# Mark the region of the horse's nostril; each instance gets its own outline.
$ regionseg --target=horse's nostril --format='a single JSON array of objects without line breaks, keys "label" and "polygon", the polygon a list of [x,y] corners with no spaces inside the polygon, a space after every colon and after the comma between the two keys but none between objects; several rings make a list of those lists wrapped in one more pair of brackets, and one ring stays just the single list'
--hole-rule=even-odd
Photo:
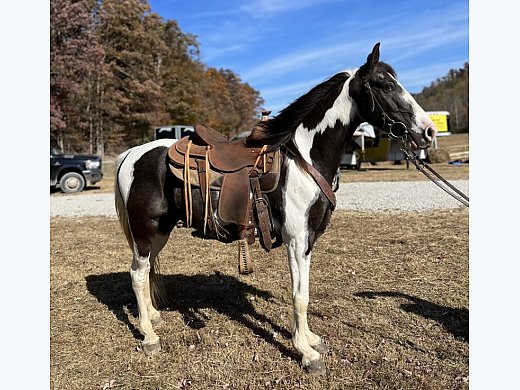
[{"label": "horse's nostril", "polygon": [[435,128],[430,126],[425,131],[425,137],[427,140],[431,140],[435,137],[436,133],[436,129]]}]

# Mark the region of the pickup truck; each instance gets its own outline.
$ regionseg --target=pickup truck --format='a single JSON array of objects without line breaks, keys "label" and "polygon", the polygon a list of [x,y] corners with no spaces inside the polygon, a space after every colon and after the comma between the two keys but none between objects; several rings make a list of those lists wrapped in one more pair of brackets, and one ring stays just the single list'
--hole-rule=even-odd
[{"label": "pickup truck", "polygon": [[55,148],[50,148],[50,184],[51,190],[59,188],[62,192],[69,193],[81,192],[88,183],[92,185],[102,180],[103,176],[102,167],[102,160],[100,156],[83,154],[65,154],[59,153]]}]

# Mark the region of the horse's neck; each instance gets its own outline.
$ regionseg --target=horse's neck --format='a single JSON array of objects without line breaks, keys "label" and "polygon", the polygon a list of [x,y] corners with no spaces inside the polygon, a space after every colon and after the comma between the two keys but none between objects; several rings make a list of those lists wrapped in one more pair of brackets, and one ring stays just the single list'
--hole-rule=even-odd
[{"label": "horse's neck", "polygon": [[297,128],[294,137],[295,143],[303,157],[307,162],[311,164],[330,182],[331,182],[339,166],[347,143],[359,123],[356,113],[357,108],[348,94],[348,80],[342,91],[329,109],[325,113],[323,117],[315,127],[311,129],[306,128],[303,123]]}]

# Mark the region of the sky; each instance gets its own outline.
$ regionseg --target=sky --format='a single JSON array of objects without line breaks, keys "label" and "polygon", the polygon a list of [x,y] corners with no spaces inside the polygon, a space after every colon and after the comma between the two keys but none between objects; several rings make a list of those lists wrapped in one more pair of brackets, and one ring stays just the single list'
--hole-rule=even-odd
[{"label": "sky", "polygon": [[469,0],[434,0],[426,1],[392,0],[232,0],[226,1],[204,0],[149,0],[152,10],[166,19],[176,19],[184,33],[194,33],[200,45],[202,62],[211,67],[229,69],[258,91],[265,101],[264,107],[275,114],[316,85],[342,70],[357,68],[363,64],[374,45],[380,41],[380,59],[394,67],[402,84],[410,93],[419,92],[433,81],[446,75],[450,69],[462,68],[465,62],[469,62]]}]

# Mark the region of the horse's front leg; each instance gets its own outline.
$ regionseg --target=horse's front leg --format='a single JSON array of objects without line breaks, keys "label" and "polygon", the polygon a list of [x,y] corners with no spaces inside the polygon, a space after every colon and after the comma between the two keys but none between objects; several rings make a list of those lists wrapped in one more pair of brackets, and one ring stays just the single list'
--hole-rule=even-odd
[{"label": "horse's front leg", "polygon": [[291,239],[287,244],[288,259],[291,272],[293,311],[293,321],[292,342],[295,349],[302,354],[302,365],[309,373],[316,374],[325,374],[326,371],[324,363],[319,352],[324,352],[324,345],[320,337],[309,330],[307,316],[307,311],[309,300],[309,283],[311,254],[305,254],[307,243],[305,236]]}]

